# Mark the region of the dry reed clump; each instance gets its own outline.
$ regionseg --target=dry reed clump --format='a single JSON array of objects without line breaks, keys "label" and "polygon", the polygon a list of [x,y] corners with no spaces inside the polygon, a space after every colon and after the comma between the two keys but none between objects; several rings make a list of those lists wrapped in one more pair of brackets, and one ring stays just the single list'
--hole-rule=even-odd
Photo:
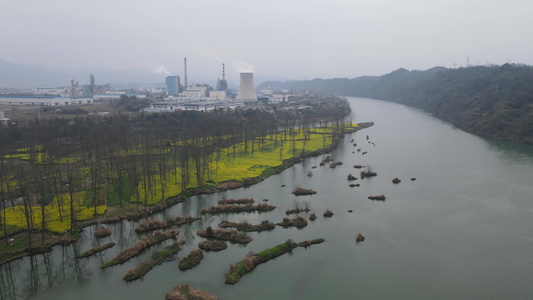
[{"label": "dry reed clump", "polygon": [[255,206],[252,205],[252,203],[245,203],[244,205],[234,204],[221,204],[216,206],[212,206],[207,208],[206,207],[202,208],[201,213],[208,213],[215,214],[213,213],[232,212],[248,212],[257,210],[262,211],[272,210],[276,208],[275,206],[264,203],[261,203]]},{"label": "dry reed clump", "polygon": [[311,210],[307,208],[293,208],[295,209],[290,209],[286,210],[285,214],[289,215],[290,214],[297,214],[303,212],[307,212]]},{"label": "dry reed clump", "polygon": [[258,262],[258,259],[256,255],[248,255],[241,261],[243,262],[247,272],[253,269],[257,266]]},{"label": "dry reed clump", "polygon": [[301,216],[298,216],[294,218],[294,222],[295,221],[297,225],[296,226],[300,225],[304,226],[307,225],[307,220]]},{"label": "dry reed clump", "polygon": [[129,268],[126,272],[126,276],[124,277],[130,277],[135,275],[136,274],[135,270],[130,268],[130,270]]},{"label": "dry reed clump", "polygon": [[247,204],[255,202],[256,201],[252,198],[243,198],[239,199],[222,199],[218,201],[219,206],[220,205],[225,204]]},{"label": "dry reed clump", "polygon": [[136,232],[145,231],[152,229],[157,229],[162,228],[167,226],[167,221],[165,220],[159,220],[157,219],[153,220],[150,218],[146,219],[143,219],[136,228],[135,230]]},{"label": "dry reed clump", "polygon": [[188,285],[184,284],[180,284],[175,286],[173,290],[168,294],[166,295],[165,300],[217,300],[218,298],[212,295],[206,291],[194,289]]},{"label": "dry reed clump", "polygon": [[308,225],[308,221],[304,218],[300,216],[296,216],[294,219],[284,218],[283,217],[283,221],[279,223],[276,224],[283,227],[290,227],[292,226],[300,228],[304,227]]},{"label": "dry reed clump", "polygon": [[297,195],[295,196],[308,195],[312,195],[317,193],[317,192],[311,189],[307,189],[298,187],[298,188],[295,189],[292,194]]},{"label": "dry reed clump", "polygon": [[270,210],[275,208],[275,206],[267,204],[268,203],[261,203],[256,206],[257,210]]},{"label": "dry reed clump", "polygon": [[197,231],[197,235],[204,237],[209,237],[217,239],[230,241],[233,242],[245,244],[251,242],[252,238],[248,236],[244,233],[240,233],[236,231],[232,230],[231,231],[225,230],[208,230],[198,229]]},{"label": "dry reed clump", "polygon": [[167,225],[167,221],[165,220],[154,220],[153,224],[154,223],[157,226],[165,226]]},{"label": "dry reed clump", "polygon": [[218,251],[223,250],[227,248],[227,246],[226,242],[222,241],[210,241],[206,240],[208,241],[203,241],[198,243],[198,247],[203,250],[208,251]]},{"label": "dry reed clump", "polygon": [[318,239],[315,239],[310,241],[308,240],[303,241],[298,243],[298,246],[306,248],[314,244],[319,244],[324,242],[326,240],[322,238]]},{"label": "dry reed clump", "polygon": [[360,177],[363,178],[368,177],[372,177],[377,176],[377,173],[369,170],[367,171],[361,171],[360,173]]},{"label": "dry reed clump", "polygon": [[247,235],[243,233],[235,232],[237,231],[232,231],[230,235],[230,240],[239,240],[246,239],[247,237]]},{"label": "dry reed clump", "polygon": [[385,201],[386,199],[386,197],[383,193],[382,195],[370,196],[367,198],[374,201]]},{"label": "dry reed clump", "polygon": [[108,227],[100,226],[102,227],[98,227],[95,231],[95,237],[99,238],[104,237],[111,235],[112,232],[111,229],[107,228]]},{"label": "dry reed clump", "polygon": [[267,230],[271,230],[275,228],[276,224],[272,223],[267,220],[263,221],[259,224],[253,225],[255,224],[250,224],[245,220],[239,223],[238,223],[226,221],[222,221],[219,225],[219,227],[224,228],[232,227],[238,229],[236,230],[247,232],[256,231],[258,232]]},{"label": "dry reed clump", "polygon": [[181,225],[185,223],[195,221],[201,218],[194,218],[190,216],[178,216],[167,220],[156,220],[158,219],[153,220],[149,218],[143,220],[139,223],[135,229],[136,232],[141,232],[158,229],[168,228],[168,227]]},{"label": "dry reed clump", "polygon": [[139,227],[144,229],[145,228],[149,228],[150,220],[143,219],[139,224],[138,227],[139,229]]},{"label": "dry reed clump", "polygon": [[332,157],[328,155],[329,156],[327,156],[320,162],[320,166],[322,166],[331,161],[332,161]]},{"label": "dry reed clump", "polygon": [[118,255],[117,258],[120,260],[128,259],[136,255],[145,248],[150,245],[150,244],[147,238],[143,238],[135,243],[135,244]]},{"label": "dry reed clump", "polygon": [[226,274],[225,272],[225,276],[227,276],[236,271],[239,267],[240,266],[236,265],[230,264],[230,269]]}]

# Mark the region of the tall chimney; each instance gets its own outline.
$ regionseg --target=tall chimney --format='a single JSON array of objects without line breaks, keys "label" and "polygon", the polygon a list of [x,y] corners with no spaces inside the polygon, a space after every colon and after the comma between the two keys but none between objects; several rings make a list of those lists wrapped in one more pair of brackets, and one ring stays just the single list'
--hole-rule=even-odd
[{"label": "tall chimney", "polygon": [[187,90],[188,85],[187,72],[187,61],[185,56],[184,61],[184,81],[185,89],[183,90]]},{"label": "tall chimney", "polygon": [[240,73],[240,85],[237,97],[238,100],[253,101],[259,101],[255,92],[253,80],[253,73]]}]

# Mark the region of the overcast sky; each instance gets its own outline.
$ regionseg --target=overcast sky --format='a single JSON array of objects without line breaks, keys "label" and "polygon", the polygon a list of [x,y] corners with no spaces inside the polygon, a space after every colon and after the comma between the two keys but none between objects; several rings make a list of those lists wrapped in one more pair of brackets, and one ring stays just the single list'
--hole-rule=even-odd
[{"label": "overcast sky", "polygon": [[529,0],[270,0],[159,0],[149,1],[123,0],[0,0],[0,59],[10,62],[72,68],[101,67],[113,69],[128,69],[167,70],[173,75],[183,75],[183,58],[187,57],[188,77],[221,78],[221,64],[226,63],[226,77],[236,79],[239,71],[253,71],[258,76],[274,76],[290,79],[328,78],[386,74],[399,68],[425,70],[435,66],[454,67],[466,66],[467,58],[471,64],[533,63],[533,1]]}]

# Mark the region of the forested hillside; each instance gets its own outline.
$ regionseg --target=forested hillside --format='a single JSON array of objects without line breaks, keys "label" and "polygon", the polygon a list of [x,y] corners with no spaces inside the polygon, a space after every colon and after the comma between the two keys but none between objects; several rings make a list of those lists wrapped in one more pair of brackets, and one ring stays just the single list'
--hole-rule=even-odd
[{"label": "forested hillside", "polygon": [[500,66],[482,66],[454,69],[449,69],[438,67],[425,71],[411,71],[400,69],[389,74],[375,77],[361,77],[353,79],[333,79],[329,80],[315,79],[310,81],[276,82],[268,82],[259,87],[269,86],[274,89],[285,88],[301,91],[308,89],[312,92],[316,92],[348,96],[365,97],[392,101],[423,109],[441,119],[448,121],[466,131],[485,136],[529,144],[533,144],[533,67],[524,65],[506,64]]}]

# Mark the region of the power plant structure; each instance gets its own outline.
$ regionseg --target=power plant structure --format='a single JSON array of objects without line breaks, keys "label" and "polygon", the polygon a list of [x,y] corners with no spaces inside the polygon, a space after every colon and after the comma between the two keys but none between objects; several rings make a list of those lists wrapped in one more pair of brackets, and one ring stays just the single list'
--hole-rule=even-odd
[{"label": "power plant structure", "polygon": [[240,73],[240,85],[239,90],[237,96],[237,100],[242,100],[245,102],[253,102],[253,101],[257,102],[258,100],[255,90],[253,80],[253,74],[255,73],[247,72],[245,73]]},{"label": "power plant structure", "polygon": [[167,93],[169,96],[194,98],[207,97],[215,98],[219,100],[237,100],[242,104],[253,106],[257,105],[258,101],[258,97],[255,90],[253,78],[254,72],[244,72],[240,73],[240,83],[238,93],[229,88],[229,85],[226,79],[225,64],[222,62],[222,78],[218,78],[216,84],[216,88],[211,88],[206,84],[197,84],[189,86],[187,64],[187,58],[184,56],[183,63],[183,69],[184,73],[183,80],[184,85],[180,85],[180,76],[166,76],[166,81]]},{"label": "power plant structure", "polygon": [[90,81],[89,92],[89,96],[92,97],[95,93],[95,79],[93,73],[91,73],[90,76]]},{"label": "power plant structure", "polygon": [[223,91],[227,90],[227,82],[225,78],[225,64],[222,64],[222,80],[219,79],[217,82],[217,90],[219,91]]},{"label": "power plant structure", "polygon": [[180,77],[178,76],[168,76],[165,78],[167,89],[168,96],[169,95],[177,96],[182,92],[182,88],[180,82]]},{"label": "power plant structure", "polygon": [[184,61],[184,90],[187,90],[188,86],[187,69],[187,60],[185,56]]}]

